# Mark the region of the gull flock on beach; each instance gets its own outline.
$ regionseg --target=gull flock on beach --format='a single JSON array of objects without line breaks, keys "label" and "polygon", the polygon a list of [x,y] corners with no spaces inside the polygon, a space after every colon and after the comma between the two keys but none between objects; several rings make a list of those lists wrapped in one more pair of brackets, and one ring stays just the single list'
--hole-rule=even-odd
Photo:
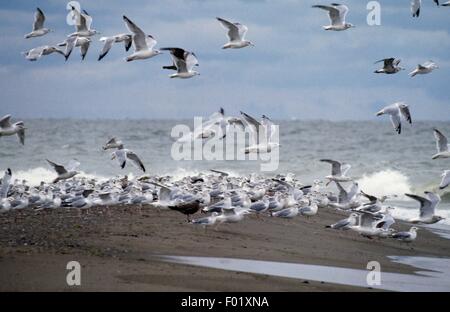
[{"label": "gull flock on beach", "polygon": [[[88,208],[109,209],[113,206],[150,207],[157,209],[169,209],[186,216],[188,222],[194,226],[219,228],[220,224],[244,222],[246,218],[275,218],[286,219],[319,217],[321,209],[335,209],[347,217],[326,227],[332,230],[352,231],[368,238],[393,239],[412,243],[417,237],[418,224],[433,224],[445,219],[435,213],[442,198],[436,193],[427,190],[423,196],[415,194],[389,194],[379,198],[364,192],[353,177],[347,175],[351,165],[328,157],[319,161],[331,166],[331,174],[317,179],[310,183],[303,183],[291,173],[284,175],[279,174],[271,178],[254,174],[246,176],[234,176],[224,170],[211,169],[210,173],[201,173],[179,179],[169,176],[144,175],[130,179],[126,176],[100,180],[83,177],[83,173],[77,170],[81,164],[75,159],[64,166],[52,160],[46,160],[57,176],[51,181],[42,181],[39,186],[28,185],[27,181],[14,179],[14,170],[6,168],[0,183],[0,212],[11,212],[23,209],[75,209],[79,212],[89,212]],[[190,78],[200,75],[195,69],[200,64],[194,52],[178,47],[165,47],[156,49],[157,42],[154,36],[147,33],[124,14],[123,22],[128,32],[115,35],[101,37],[102,48],[97,59],[103,60],[115,43],[123,43],[127,53],[133,45],[133,52],[124,59],[128,62],[147,60],[168,51],[172,62],[162,68],[175,71],[169,78]],[[246,153],[270,153],[273,149],[282,147],[273,139],[278,128],[266,114],[259,120],[242,111],[240,116],[225,116],[225,110],[221,109],[206,120],[201,127],[179,139],[180,143],[198,139],[207,140],[220,134],[222,139],[233,126],[250,132],[253,143],[244,149]],[[36,61],[43,57],[56,53],[68,60],[74,48],[80,48],[81,60],[85,59],[98,31],[92,28],[94,18],[86,11],[71,7],[75,30],[58,44],[35,47],[23,53],[27,60]],[[395,208],[388,204],[389,198],[402,195],[419,202],[418,216],[408,221],[413,224],[409,231],[397,231],[393,227],[396,222],[391,213]],[[111,158],[117,160],[120,170],[130,163],[145,174],[146,169],[141,159],[133,150],[125,148],[121,139],[113,137],[103,146],[103,150],[113,150]],[[215,18],[227,31],[228,42],[221,49],[238,49],[256,46],[245,38],[249,28],[243,24],[220,17]],[[329,5],[318,4],[311,7],[326,11],[331,24],[323,27],[325,31],[347,31],[356,26],[346,21],[350,9],[345,5],[333,3]],[[410,108],[406,103],[398,102],[382,108],[376,115],[389,115],[395,131],[400,135],[402,128],[402,117],[407,123],[412,124]],[[16,135],[23,146],[26,128],[23,121],[11,122],[11,114],[0,119],[0,137]],[[27,40],[44,36],[52,31],[46,27],[45,13],[37,7],[31,33],[24,35]],[[449,144],[446,137],[439,129],[434,129],[437,151],[432,160],[450,158]],[[376,62],[383,63],[383,67],[376,70],[377,74],[396,74],[402,71],[399,58],[389,57]],[[435,62],[429,61],[418,66],[410,73],[411,77],[430,73],[439,67]],[[412,17],[420,17],[422,0],[412,0],[411,6]],[[444,190],[450,183],[450,170],[444,170],[439,188]],[[438,6],[450,6],[450,2],[441,3],[434,1]],[[331,184],[335,186],[335,192],[326,187]],[[260,138],[267,138],[263,143]]]}]

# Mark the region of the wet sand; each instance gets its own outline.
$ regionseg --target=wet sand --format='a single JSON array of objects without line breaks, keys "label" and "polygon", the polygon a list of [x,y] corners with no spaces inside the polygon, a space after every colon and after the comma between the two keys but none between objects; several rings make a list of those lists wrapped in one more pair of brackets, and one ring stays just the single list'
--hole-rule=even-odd
[{"label": "wet sand", "polygon": [[[379,261],[383,272],[413,273],[415,268],[392,262],[385,257],[393,255],[450,257],[450,241],[439,237],[425,229],[421,229],[415,242],[407,244],[389,239],[368,239],[350,231],[343,232],[324,228],[328,225],[347,216],[343,213],[328,209],[320,209],[317,216],[310,218],[298,217],[292,220],[251,216],[236,224],[223,224],[217,230],[209,229],[205,232],[203,228],[187,223],[185,216],[173,211],[165,210],[158,211],[152,207],[112,207],[107,208],[91,208],[82,212],[64,209],[35,211],[31,209],[0,214],[0,291],[374,291],[368,288],[362,288],[310,281],[212,269],[162,262],[157,255],[204,256],[238,258],[335,266],[365,270],[368,261]],[[66,282],[66,264],[73,259],[81,264],[81,286],[68,286]],[[397,223],[394,227],[400,230],[407,230],[410,225]]]}]

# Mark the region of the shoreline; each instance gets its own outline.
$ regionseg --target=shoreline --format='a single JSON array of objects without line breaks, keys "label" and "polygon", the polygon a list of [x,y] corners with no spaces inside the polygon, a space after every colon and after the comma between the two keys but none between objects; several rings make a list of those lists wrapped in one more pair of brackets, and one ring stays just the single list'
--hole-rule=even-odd
[{"label": "shoreline", "polygon": [[[367,239],[351,231],[338,231],[324,228],[346,216],[345,213],[326,208],[320,209],[318,215],[311,218],[297,217],[291,220],[267,217],[258,218],[251,216],[237,224],[222,224],[217,231],[210,228],[205,232],[203,228],[186,222],[184,215],[168,210],[158,210],[152,207],[129,207],[117,206],[108,208],[93,207],[83,211],[72,209],[61,209],[36,211],[31,209],[14,211],[0,215],[0,291],[379,291],[364,288],[248,273],[205,268],[159,261],[156,256],[197,256],[233,258],[321,265],[365,270],[368,261],[379,261],[383,272],[412,274],[419,269],[390,261],[386,256],[426,256],[450,258],[450,242],[423,228],[419,231],[417,240],[409,245],[390,239]],[[81,262],[82,286],[69,287],[66,283],[66,263],[73,260]],[[398,221],[393,227],[400,230],[409,229],[409,224]]]}]

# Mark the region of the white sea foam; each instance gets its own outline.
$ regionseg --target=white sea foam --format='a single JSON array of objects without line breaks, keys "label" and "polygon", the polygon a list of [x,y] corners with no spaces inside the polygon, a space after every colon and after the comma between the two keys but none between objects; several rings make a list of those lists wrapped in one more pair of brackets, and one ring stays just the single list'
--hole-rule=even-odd
[{"label": "white sea foam", "polygon": [[[34,186],[38,185],[43,181],[48,183],[52,181],[57,177],[56,173],[52,170],[42,167],[36,167],[36,168],[25,170],[21,170],[14,172],[13,170],[13,179],[23,180],[27,181],[29,185]],[[86,173],[81,170],[79,176],[89,178],[89,179],[94,178],[98,180],[102,180],[107,179],[107,177],[101,176],[94,173]]]},{"label": "white sea foam", "polygon": [[363,175],[363,177],[357,181],[360,187],[364,192],[375,196],[380,197],[384,195],[396,195],[402,198],[405,193],[411,193],[411,185],[409,180],[407,176],[400,172],[395,170],[388,169],[367,175]]}]

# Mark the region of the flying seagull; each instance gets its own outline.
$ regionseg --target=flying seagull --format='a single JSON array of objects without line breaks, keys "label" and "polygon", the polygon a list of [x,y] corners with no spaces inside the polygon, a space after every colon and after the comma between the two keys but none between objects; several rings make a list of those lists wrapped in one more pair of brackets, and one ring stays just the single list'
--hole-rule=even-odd
[{"label": "flying seagull", "polygon": [[390,115],[391,121],[393,126],[395,130],[398,134],[401,134],[401,115],[408,123],[412,124],[411,114],[410,113],[408,105],[402,102],[398,102],[388,106],[379,111],[376,115],[379,116],[386,114]]},{"label": "flying seagull", "polygon": [[376,70],[374,73],[393,74],[397,73],[402,70],[404,69],[398,66],[401,61],[400,59],[390,58],[386,58],[388,59],[385,59],[375,62],[375,64],[382,62],[384,63],[383,68],[381,69]]},{"label": "flying seagull", "polygon": [[436,142],[437,152],[436,154],[432,156],[432,159],[445,158],[450,158],[450,153],[448,141],[445,135],[442,134],[442,132],[435,128],[434,130],[434,134]]},{"label": "flying seagull", "polygon": [[312,8],[319,8],[327,11],[330,19],[331,25],[322,27],[326,30],[341,31],[346,30],[350,28],[355,27],[354,25],[345,21],[349,8],[345,5],[334,3],[330,5],[313,5]]},{"label": "flying seagull", "polygon": [[439,195],[431,192],[425,191],[426,198],[417,195],[411,194],[404,194],[407,196],[419,202],[420,204],[420,213],[419,218],[415,218],[408,221],[414,223],[433,224],[438,222],[444,219],[443,217],[435,215],[435,209],[441,200]]},{"label": "flying seagull", "polygon": [[72,36],[81,37],[88,37],[93,36],[100,33],[97,30],[91,29],[92,20],[93,20],[91,16],[84,10],[82,11],[84,12],[79,12],[73,5],[72,7],[72,11],[73,17],[75,21],[75,26],[76,32],[73,33],[68,36],[70,37],[74,37]]},{"label": "flying seagull", "polygon": [[[84,60],[90,46],[91,40],[90,38],[86,37],[82,37],[72,36],[64,41],[64,42],[58,44],[59,47],[68,47],[65,53],[66,60],[68,59],[74,47],[79,47],[80,49],[81,56],[82,60]],[[72,38],[76,38],[74,42],[70,42],[74,39]]]},{"label": "flying seagull", "polygon": [[40,8],[37,8],[34,19],[32,32],[28,33],[30,34],[25,35],[25,39],[26,39],[43,36],[50,32],[51,30],[49,29],[44,27],[45,17],[44,13],[43,12]]},{"label": "flying seagull", "polygon": [[134,165],[144,172],[146,171],[145,167],[140,159],[137,154],[130,150],[122,148],[121,148],[116,150],[116,151],[112,153],[112,159],[117,159],[121,168],[123,169],[125,167],[127,160],[130,160],[132,163]]},{"label": "flying seagull", "polygon": [[28,61],[35,61],[39,60],[42,56],[46,56],[51,54],[54,53],[58,53],[66,57],[65,53],[56,47],[52,46],[44,45],[46,46],[41,46],[22,53]]},{"label": "flying seagull", "polygon": [[416,68],[410,73],[408,74],[412,77],[414,77],[419,74],[420,75],[428,74],[432,72],[434,69],[438,69],[439,67],[437,64],[432,61],[429,61],[423,64],[418,64]]},{"label": "flying seagull", "polygon": [[123,145],[122,141],[117,139],[116,137],[112,137],[103,147],[102,146],[103,150],[118,148],[116,149],[123,149],[124,146]]},{"label": "flying seagull", "polygon": [[[173,66],[177,69],[177,73],[170,75],[170,78],[180,78],[185,79],[193,77],[201,74],[194,70],[193,71],[194,66],[198,66],[198,60],[196,56],[193,52],[185,51],[184,49],[178,48],[169,47],[167,48],[161,48],[161,50],[166,51],[170,51],[171,56],[173,61]],[[173,67],[166,66],[162,68],[169,69],[173,69]]]},{"label": "flying seagull", "polygon": [[100,37],[99,41],[104,43],[103,47],[98,58],[98,61],[102,60],[108,53],[112,47],[113,44],[116,43],[124,42],[124,44],[126,52],[128,52],[132,44],[132,35],[128,34],[119,34],[114,36],[108,37]]},{"label": "flying seagull", "polygon": [[243,48],[249,46],[255,46],[251,41],[245,40],[245,36],[248,30],[248,27],[242,24],[236,22],[234,23],[228,21],[222,18],[218,17],[217,16],[217,20],[221,23],[224,28],[228,30],[227,37],[228,35],[229,42],[224,45],[221,49],[230,49],[228,48],[236,49]]},{"label": "flying seagull", "polygon": [[57,183],[59,181],[66,180],[71,178],[78,174],[79,174],[79,172],[74,170],[79,166],[80,163],[76,161],[71,161],[67,167],[67,169],[62,165],[60,165],[51,161],[47,159],[47,161],[53,168],[58,175],[53,181],[53,183]]},{"label": "flying seagull", "polygon": [[329,159],[321,159],[320,162],[325,162],[331,164],[331,175],[326,176],[325,178],[329,180],[330,181],[345,182],[351,181],[354,180],[350,177],[346,176],[346,174],[351,167],[351,165],[349,164],[343,164],[337,161]]},{"label": "flying seagull", "polygon": [[9,136],[17,134],[21,144],[24,145],[25,135],[25,129],[24,122],[22,121],[15,122],[13,125],[11,122],[11,115],[6,115],[0,119],[0,137],[5,136]]},{"label": "flying seagull", "polygon": [[[421,8],[422,2],[422,0],[411,0],[411,12],[413,17],[417,17],[417,19],[420,15]],[[439,6],[439,0],[433,0],[436,5]]]},{"label": "flying seagull", "polygon": [[246,129],[250,132],[250,143],[252,144],[244,149],[245,154],[256,153],[271,153],[273,149],[280,147],[279,143],[275,141],[277,131],[277,127],[268,116],[263,115],[260,122],[251,116],[241,111],[242,120]]},{"label": "flying seagull", "polygon": [[137,26],[129,19],[125,16],[122,17],[127,27],[132,34],[132,41],[134,48],[134,53],[127,57],[126,60],[128,62],[136,60],[141,60],[150,58],[162,53],[158,50],[153,49],[157,43],[154,37],[150,35],[147,35]]}]

